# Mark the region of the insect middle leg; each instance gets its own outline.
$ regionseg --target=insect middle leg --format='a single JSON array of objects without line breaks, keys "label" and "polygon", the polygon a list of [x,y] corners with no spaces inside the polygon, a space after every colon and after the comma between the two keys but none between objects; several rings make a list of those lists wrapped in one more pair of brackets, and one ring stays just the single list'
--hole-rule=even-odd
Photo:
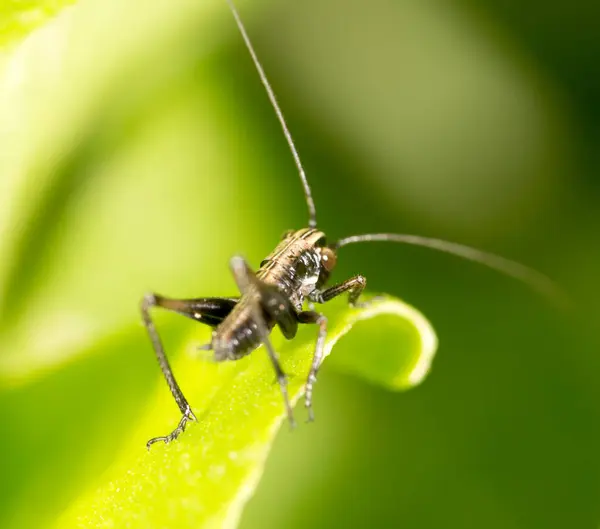
[{"label": "insect middle leg", "polygon": [[327,317],[314,311],[303,311],[298,314],[298,319],[300,323],[311,323],[319,325],[319,331],[314,354],[313,359],[305,387],[305,406],[308,411],[308,421],[311,422],[314,420],[314,414],[312,406],[312,399],[313,387],[316,382],[316,378],[318,371],[323,359],[325,341],[327,330]]},{"label": "insect middle leg", "polygon": [[[306,311],[298,313],[298,318],[301,323],[311,323],[319,325],[319,332],[312,364],[307,380],[305,390],[305,405],[308,411],[308,421],[314,421],[314,413],[312,407],[312,397],[314,384],[316,383],[316,377],[323,358],[325,341],[327,329],[327,320],[325,316],[314,311]],[[357,275],[337,285],[335,285],[322,291],[313,291],[309,297],[310,300],[319,303],[325,303],[338,296],[347,292],[349,295],[349,302],[351,306],[362,306],[363,304],[357,301],[366,285],[366,277]]]},{"label": "insect middle leg", "polygon": [[204,298],[183,300],[164,297],[150,292],[143,299],[141,303],[141,310],[143,321],[152,342],[159,365],[171,392],[183,416],[178,425],[169,435],[152,438],[147,443],[148,448],[154,443],[160,441],[167,443],[177,438],[185,429],[188,420],[197,420],[177,382],[165,353],[160,337],[150,316],[150,308],[159,307],[191,318],[197,321],[213,327],[218,325],[231,311],[238,300],[231,298]]}]

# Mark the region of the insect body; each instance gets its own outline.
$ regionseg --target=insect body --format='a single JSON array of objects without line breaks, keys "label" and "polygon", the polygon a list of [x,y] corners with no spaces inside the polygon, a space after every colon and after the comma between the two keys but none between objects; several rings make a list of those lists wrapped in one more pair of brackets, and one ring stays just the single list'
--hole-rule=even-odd
[{"label": "insect body", "polygon": [[322,359],[327,329],[327,317],[314,309],[304,310],[305,303],[322,304],[342,294],[347,294],[350,305],[356,305],[367,281],[360,274],[332,286],[325,286],[337,262],[337,252],[341,247],[358,242],[387,241],[428,247],[478,262],[521,280],[547,294],[556,297],[556,288],[548,278],[518,263],[456,243],[412,235],[380,233],[350,236],[328,245],[325,234],[317,229],[316,211],[310,188],[292,138],[267,78],[258,59],[232,0],[227,0],[239,29],[280,123],[296,164],[303,187],[309,214],[308,228],[287,232],[272,253],[264,259],[256,274],[241,256],[232,257],[230,267],[240,293],[238,298],[218,298],[174,299],[148,293],[141,302],[143,320],[149,334],[163,374],[183,416],[178,425],[169,435],[154,438],[148,441],[147,447],[158,441],[170,442],[178,437],[184,430],[188,421],[196,419],[173,374],[160,339],[149,313],[151,308],[158,307],[181,314],[213,328],[211,342],[201,348],[213,351],[216,361],[237,360],[264,344],[274,368],[280,386],[290,423],[295,424],[287,393],[286,378],[269,338],[272,329],[277,325],[286,339],[293,339],[299,324],[311,324],[319,326],[315,350],[305,389],[305,405],[312,420],[312,391]]},{"label": "insect body", "polygon": [[312,227],[295,231],[287,232],[278,246],[261,264],[260,268],[255,275],[242,257],[234,257],[230,263],[233,274],[242,295],[240,298],[206,298],[186,300],[176,300],[149,293],[142,302],[142,312],[162,369],[173,395],[183,414],[178,427],[167,436],[150,439],[148,445],[160,440],[168,442],[176,438],[185,428],[187,421],[195,418],[172,373],[157,333],[149,316],[149,309],[155,305],[173,311],[214,327],[211,343],[202,348],[213,350],[215,361],[236,360],[250,353],[264,342],[274,368],[282,391],[290,423],[294,424],[292,410],[288,400],[285,375],[267,335],[277,324],[287,340],[295,337],[299,323],[317,324],[319,328],[316,350],[306,387],[306,405],[312,420],[312,389],[323,354],[327,321],[325,316],[312,310],[303,310],[305,299],[315,303],[323,303],[347,291],[351,305],[355,304],[366,283],[364,276],[356,276],[330,288],[323,288],[337,260],[335,249],[326,246],[326,234]]}]

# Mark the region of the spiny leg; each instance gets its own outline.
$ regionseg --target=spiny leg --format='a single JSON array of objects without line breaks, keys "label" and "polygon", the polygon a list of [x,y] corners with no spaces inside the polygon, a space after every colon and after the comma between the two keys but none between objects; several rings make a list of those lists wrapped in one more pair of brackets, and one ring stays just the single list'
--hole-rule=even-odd
[{"label": "spiny leg", "polygon": [[271,343],[266,323],[264,319],[261,304],[262,298],[264,293],[261,289],[263,286],[251,270],[245,260],[242,257],[236,256],[230,260],[230,267],[238,287],[242,295],[247,296],[252,305],[252,319],[256,323],[259,336],[266,349],[270,359],[273,365],[283,398],[290,426],[294,429],[295,423],[292,407],[289,400],[287,385],[287,378],[281,367],[278,357]]},{"label": "spiny leg", "polygon": [[314,311],[303,311],[298,314],[298,320],[302,323],[314,323],[320,326],[313,359],[305,387],[305,405],[308,411],[308,421],[311,422],[314,420],[314,414],[312,406],[312,399],[313,387],[317,380],[316,378],[318,371],[323,359],[325,342],[327,331],[327,317]]},{"label": "spiny leg", "polygon": [[143,299],[141,303],[141,310],[143,321],[151,340],[162,372],[166,380],[170,390],[183,416],[178,425],[169,435],[152,438],[147,443],[147,449],[156,442],[161,441],[168,443],[178,437],[184,431],[188,420],[197,420],[187,400],[183,394],[176,380],[166,355],[159,335],[149,313],[151,308],[158,307],[184,315],[212,326],[218,325],[229,313],[235,304],[237,300],[222,298],[205,298],[185,300],[166,298],[149,292]]},{"label": "spiny leg", "polygon": [[357,275],[346,280],[338,284],[321,291],[313,291],[309,297],[313,301],[319,303],[325,303],[342,294],[348,292],[348,300],[350,305],[354,307],[362,307],[368,305],[369,302],[363,302],[359,303],[358,299],[366,286],[366,278],[361,275]]},{"label": "spiny leg", "polygon": [[[308,377],[305,390],[305,405],[308,410],[308,421],[314,420],[314,413],[312,407],[312,401],[313,387],[316,382],[316,377],[323,358],[324,346],[326,335],[327,319],[322,315],[311,310],[299,313],[298,318],[301,323],[317,323],[320,327],[314,357]],[[348,292],[349,304],[354,307],[362,307],[368,304],[369,302],[358,303],[358,299],[366,286],[366,277],[357,275],[337,285],[335,285],[322,291],[313,291],[309,297],[310,300],[319,303],[325,303],[342,294]]]}]

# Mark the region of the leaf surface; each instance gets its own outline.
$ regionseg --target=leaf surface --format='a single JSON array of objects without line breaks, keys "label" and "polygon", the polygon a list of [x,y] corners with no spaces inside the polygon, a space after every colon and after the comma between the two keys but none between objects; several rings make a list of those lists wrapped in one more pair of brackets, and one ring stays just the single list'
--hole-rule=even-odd
[{"label": "leaf surface", "polygon": [[[262,348],[242,360],[220,364],[197,360],[188,354],[179,355],[175,368],[181,379],[180,384],[192,404],[199,423],[192,423],[178,440],[168,445],[155,445],[147,453],[143,442],[149,437],[168,433],[180,418],[163,383],[155,403],[148,408],[139,429],[98,488],[83,495],[55,527],[171,527],[186,528],[235,527],[244,505],[253,492],[259,480],[274,437],[285,419],[284,407],[273,369]],[[339,341],[336,363],[342,368],[394,389],[406,389],[420,382],[428,371],[437,345],[437,339],[429,323],[418,311],[396,299],[386,297],[374,301],[365,308],[353,309],[341,300],[325,311],[329,320],[326,356]],[[305,325],[294,340],[285,342],[279,334],[274,340],[289,381],[290,397],[294,403],[301,397],[314,350],[317,327]],[[296,414],[302,427],[303,410],[297,409]],[[318,429],[318,383],[315,398]],[[382,365],[370,365],[383,360]]]}]

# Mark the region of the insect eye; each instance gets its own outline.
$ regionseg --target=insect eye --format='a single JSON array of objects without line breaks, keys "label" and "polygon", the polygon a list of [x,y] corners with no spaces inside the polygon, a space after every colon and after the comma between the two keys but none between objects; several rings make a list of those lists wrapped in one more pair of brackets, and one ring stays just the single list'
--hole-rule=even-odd
[{"label": "insect eye", "polygon": [[325,247],[321,250],[321,261],[324,267],[328,272],[332,271],[335,266],[337,262],[337,257],[334,251],[331,248]]}]

